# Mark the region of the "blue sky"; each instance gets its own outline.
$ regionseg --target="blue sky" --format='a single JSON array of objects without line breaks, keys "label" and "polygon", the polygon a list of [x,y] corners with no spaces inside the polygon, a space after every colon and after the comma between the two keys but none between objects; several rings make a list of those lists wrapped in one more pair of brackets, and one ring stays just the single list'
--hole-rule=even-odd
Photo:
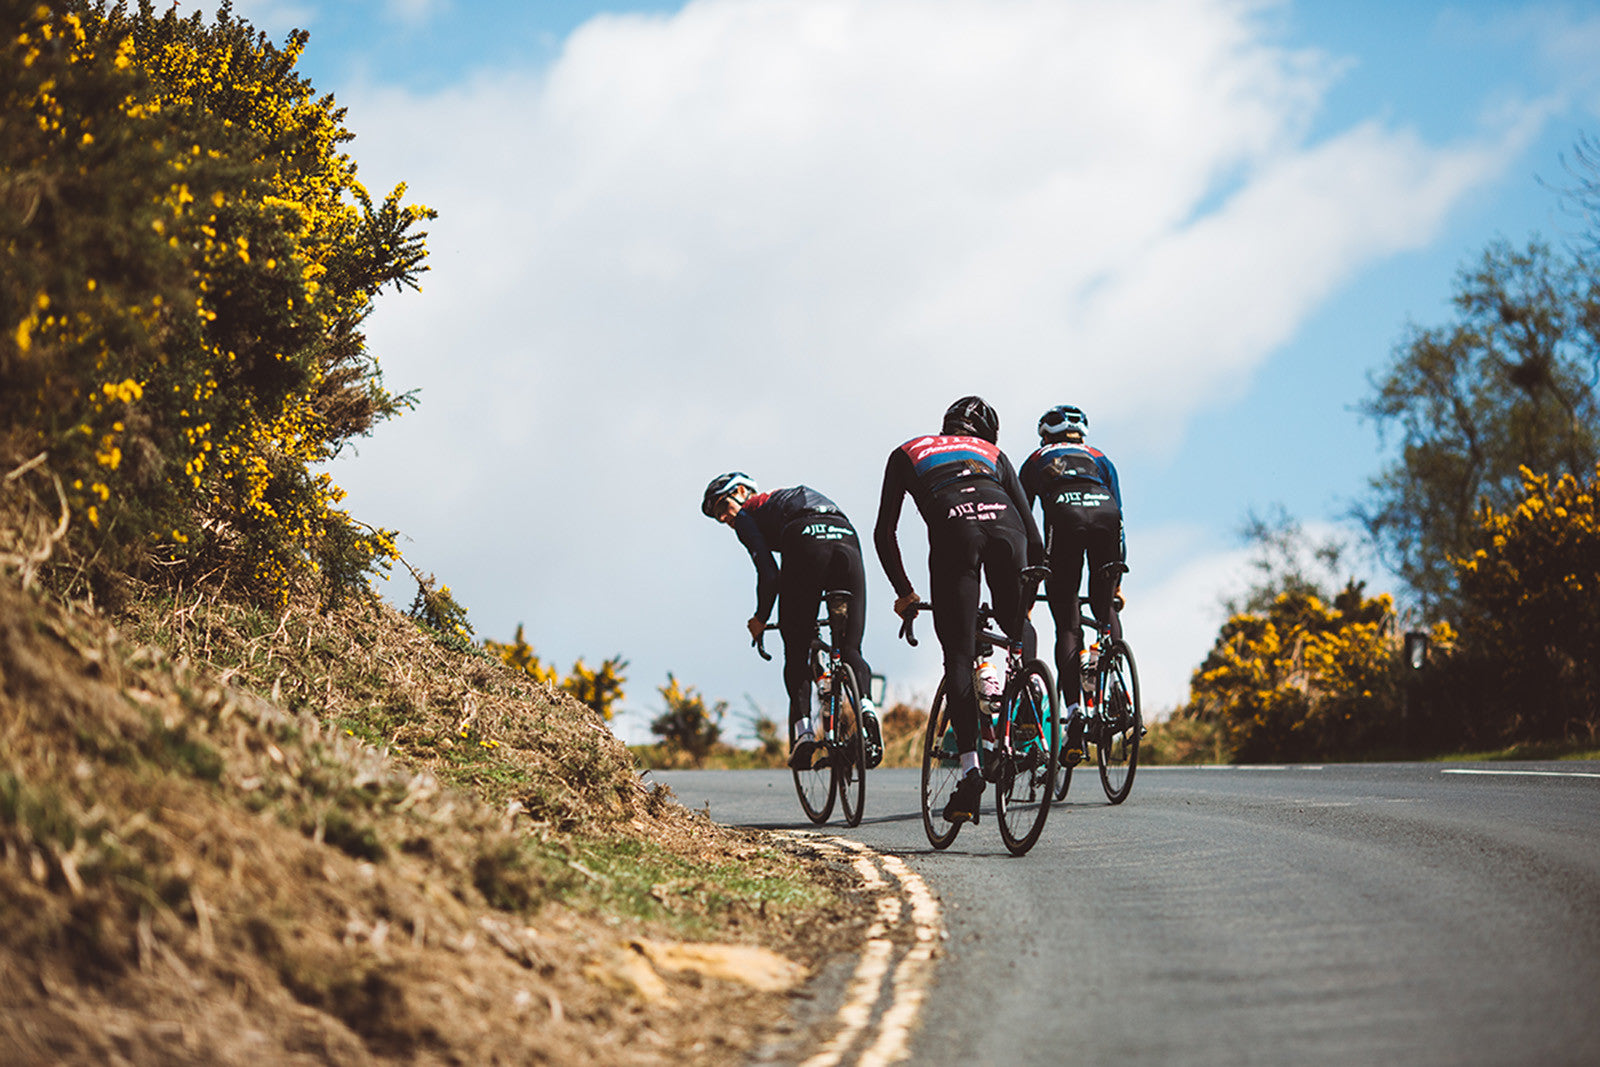
[{"label": "blue sky", "polygon": [[[1236,530],[1247,511],[1280,505],[1317,530],[1335,530],[1382,461],[1375,432],[1351,410],[1410,325],[1446,321],[1455,273],[1495,239],[1566,238],[1576,227],[1548,185],[1563,182],[1561,157],[1582,133],[1600,133],[1600,9],[1593,4],[1024,0],[697,0],[691,3],[466,2],[462,0],[243,0],[235,8],[276,38],[297,25],[313,34],[301,69],[348,107],[354,154],[375,192],[405,179],[414,198],[439,209],[423,293],[383,296],[368,333],[393,389],[420,389],[421,404],[334,466],[360,518],[404,531],[407,559],[452,585],[481,636],[506,639],[521,621],[538,652],[562,665],[619,652],[632,662],[624,736],[642,737],[668,671],[742,714],[784,706],[777,666],[760,663],[740,636],[753,600],[753,570],[731,534],[697,514],[698,490],[719,470],[746,469],[767,487],[805,482],[832,496],[868,532],[885,456],[904,438],[932,429],[950,398],[980,391],[1001,411],[1003,447],[1021,462],[1040,411],[1066,400],[1090,411],[1093,440],[1119,463],[1129,525],[1128,626],[1152,707],[1175,705],[1222,620],[1220,599],[1243,582]],[[940,671],[936,648],[896,643],[888,587],[870,558],[868,657],[902,698],[927,698]],[[900,535],[914,564],[922,535],[908,517]]]}]

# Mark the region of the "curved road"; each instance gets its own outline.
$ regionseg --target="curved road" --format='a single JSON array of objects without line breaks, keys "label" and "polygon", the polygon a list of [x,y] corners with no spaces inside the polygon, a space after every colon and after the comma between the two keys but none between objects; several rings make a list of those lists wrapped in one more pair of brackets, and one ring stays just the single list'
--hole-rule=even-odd
[{"label": "curved road", "polygon": [[[850,832],[835,818],[825,828],[905,859],[940,895],[950,936],[910,1057],[917,1064],[1365,1064],[1600,1064],[1600,763],[1555,763],[1330,765],[1277,768],[1142,768],[1125,805],[1108,807],[1091,768],[1079,767],[1066,803],[1053,808],[1042,841],[1022,860],[1007,856],[987,805],[980,826],[966,827],[946,853],[929,848],[919,819],[917,771],[878,770],[869,779],[866,821]],[[805,829],[787,772],[652,772],[686,804],[729,824]]]}]

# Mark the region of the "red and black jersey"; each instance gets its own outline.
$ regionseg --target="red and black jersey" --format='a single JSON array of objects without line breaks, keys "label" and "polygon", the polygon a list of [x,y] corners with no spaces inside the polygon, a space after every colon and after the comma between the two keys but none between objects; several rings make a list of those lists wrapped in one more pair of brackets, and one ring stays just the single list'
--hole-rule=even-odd
[{"label": "red and black jersey", "polygon": [[802,485],[755,494],[745,499],[733,524],[734,530],[749,553],[757,571],[757,603],[755,616],[767,619],[778,596],[780,570],[773,555],[785,542],[785,532],[795,524],[815,525],[812,535],[827,540],[855,535],[844,513],[828,498],[807,486]]},{"label": "red and black jersey", "polygon": [[938,542],[941,528],[950,522],[1016,522],[1027,539],[1029,561],[1038,562],[1043,556],[1043,543],[1014,468],[997,445],[977,437],[954,435],[933,435],[911,439],[891,453],[886,467],[874,537],[879,559],[898,596],[912,591],[901,557],[896,532],[904,496],[909,493],[928,525],[930,541]]}]

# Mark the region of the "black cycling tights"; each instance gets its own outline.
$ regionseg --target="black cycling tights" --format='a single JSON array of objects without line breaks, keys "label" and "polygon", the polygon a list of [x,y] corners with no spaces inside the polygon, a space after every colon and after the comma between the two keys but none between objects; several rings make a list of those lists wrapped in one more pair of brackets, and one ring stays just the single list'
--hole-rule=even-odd
[{"label": "black cycling tights", "polygon": [[859,541],[849,526],[794,522],[782,534],[778,621],[784,648],[783,680],[790,699],[789,718],[791,740],[794,723],[810,714],[811,668],[808,654],[824,590],[847,590],[853,594],[843,632],[833,634],[864,695],[870,683],[870,669],[860,652],[866,617],[866,581]]},{"label": "black cycling tights", "polygon": [[998,521],[949,520],[930,529],[930,591],[936,632],[944,653],[945,697],[960,752],[977,751],[980,726],[973,679],[976,654],[976,629],[980,590],[980,569],[986,579],[1000,629],[1013,638],[1021,633],[1027,659],[1035,656],[1036,634],[1026,619],[1027,605],[1023,605],[1020,572],[1026,562],[1026,534],[1008,515]]},{"label": "black cycling tights", "polygon": [[1114,506],[1098,508],[1047,509],[1050,577],[1047,583],[1048,602],[1056,625],[1055,653],[1058,685],[1067,704],[1077,703],[1079,698],[1070,686],[1078,678],[1083,640],[1079,596],[1085,557],[1089,565],[1088,592],[1092,616],[1097,622],[1109,620],[1110,636],[1121,639],[1121,624],[1111,606],[1120,575],[1106,573],[1104,565],[1122,560],[1121,514]]}]

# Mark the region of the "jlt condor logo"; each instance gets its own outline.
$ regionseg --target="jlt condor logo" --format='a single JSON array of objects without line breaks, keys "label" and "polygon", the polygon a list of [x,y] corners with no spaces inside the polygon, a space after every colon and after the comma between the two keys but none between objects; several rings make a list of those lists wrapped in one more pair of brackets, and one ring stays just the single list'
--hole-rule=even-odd
[{"label": "jlt condor logo", "polygon": [[967,502],[953,505],[947,514],[947,518],[965,518],[977,521],[988,521],[996,519],[1008,509],[1008,505],[1001,503],[979,502]]}]

